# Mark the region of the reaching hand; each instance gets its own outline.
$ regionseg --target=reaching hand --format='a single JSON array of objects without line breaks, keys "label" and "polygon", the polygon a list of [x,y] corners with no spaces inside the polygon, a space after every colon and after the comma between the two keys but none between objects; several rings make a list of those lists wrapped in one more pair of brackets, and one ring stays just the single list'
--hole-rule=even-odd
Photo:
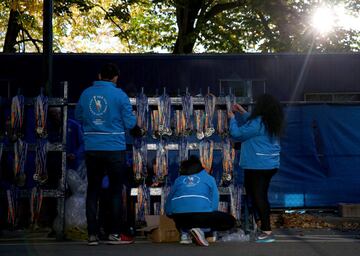
[{"label": "reaching hand", "polygon": [[236,112],[240,112],[238,113],[243,114],[247,112],[240,104],[236,104],[236,102],[232,107],[232,111]]}]

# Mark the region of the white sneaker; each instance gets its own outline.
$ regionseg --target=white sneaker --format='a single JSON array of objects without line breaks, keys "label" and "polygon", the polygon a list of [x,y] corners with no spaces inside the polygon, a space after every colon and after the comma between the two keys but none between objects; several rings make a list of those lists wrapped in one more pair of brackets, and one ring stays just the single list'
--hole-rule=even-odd
[{"label": "white sneaker", "polygon": [[182,233],[180,239],[180,244],[191,244],[192,242],[190,235],[187,233]]},{"label": "white sneaker", "polygon": [[191,230],[190,228],[190,233],[193,237],[195,240],[197,245],[204,246],[209,246],[209,242],[206,239],[203,231],[199,228],[192,228]]}]

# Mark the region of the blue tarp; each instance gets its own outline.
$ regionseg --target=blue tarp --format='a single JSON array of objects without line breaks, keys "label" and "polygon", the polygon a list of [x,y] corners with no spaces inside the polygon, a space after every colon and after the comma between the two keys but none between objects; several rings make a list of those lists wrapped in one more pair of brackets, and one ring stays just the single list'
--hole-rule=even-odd
[{"label": "blue tarp", "polygon": [[360,202],[360,105],[304,105],[302,106],[290,106],[286,108],[287,126],[282,142],[281,167],[278,174],[274,177],[271,185],[270,199],[273,207],[303,207],[334,206],[340,202]]}]

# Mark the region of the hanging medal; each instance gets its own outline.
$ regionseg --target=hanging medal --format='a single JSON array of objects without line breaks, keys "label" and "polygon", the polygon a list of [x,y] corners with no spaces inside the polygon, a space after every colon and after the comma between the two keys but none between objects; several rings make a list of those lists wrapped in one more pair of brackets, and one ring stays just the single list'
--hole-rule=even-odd
[{"label": "hanging medal", "polygon": [[36,125],[35,130],[37,137],[41,138],[45,138],[47,137],[46,124],[47,115],[48,107],[48,97],[45,96],[41,93],[40,95],[36,97],[35,106],[35,116],[36,120],[35,127]]},{"label": "hanging medal", "polygon": [[145,215],[151,214],[150,213],[150,192],[148,188],[144,182],[143,184],[138,187],[137,201],[136,206],[136,218],[138,222],[144,222],[145,220]]},{"label": "hanging medal", "polygon": [[217,109],[217,131],[220,136],[224,137],[228,136],[228,127],[227,114],[226,110]]},{"label": "hanging medal", "polygon": [[212,136],[215,131],[213,123],[213,119],[215,111],[216,101],[216,96],[210,93],[208,93],[205,97],[204,99],[205,103],[205,113],[206,117],[205,126],[205,136],[208,137]]},{"label": "hanging medal", "polygon": [[40,184],[44,184],[46,183],[48,179],[48,175],[46,166],[47,158],[47,150],[48,152],[47,145],[47,141],[43,139],[38,139],[36,143],[36,147],[35,151],[36,155],[35,160],[35,166],[36,168],[35,173],[33,176],[34,181],[40,182],[38,183]]},{"label": "hanging medal", "polygon": [[165,143],[162,141],[160,141],[158,145],[158,148],[156,154],[156,161],[155,168],[154,173],[155,171],[155,177],[154,182],[155,184],[159,184],[164,183],[168,172],[168,153],[165,147]]},{"label": "hanging medal", "polygon": [[213,156],[214,142],[210,140],[204,140],[199,143],[199,153],[201,162],[204,169],[209,173],[211,173],[212,169]]},{"label": "hanging medal", "polygon": [[222,179],[221,182],[222,186],[228,186],[231,182],[233,177],[233,173],[234,165],[233,165],[235,157],[235,150],[232,145],[231,141],[228,138],[223,141],[222,145],[223,163],[222,161],[223,169]]},{"label": "hanging medal", "polygon": [[231,90],[229,90],[229,94],[225,97],[226,106],[227,110],[227,112],[231,112],[232,110],[232,106],[236,103],[236,99]]},{"label": "hanging medal", "polygon": [[146,95],[142,92],[137,96],[136,100],[137,114],[137,125],[140,127],[142,136],[144,136],[146,133],[148,129],[148,114],[149,110],[148,99]]},{"label": "hanging medal", "polygon": [[164,94],[159,97],[158,105],[159,115],[159,131],[160,135],[164,135],[171,136],[172,134],[171,125],[171,101],[169,96],[164,92]]},{"label": "hanging medal", "polygon": [[11,139],[14,143],[18,138],[23,138],[22,129],[23,125],[24,105],[24,96],[22,95],[17,95],[12,98],[11,109]]},{"label": "hanging medal", "polygon": [[185,135],[186,130],[185,129],[186,122],[185,119],[184,111],[180,110],[176,110],[175,113],[175,135],[177,136],[181,136]]},{"label": "hanging medal", "polygon": [[43,195],[43,191],[42,189],[37,187],[33,187],[31,194],[30,203],[31,219],[31,223],[36,229],[38,221],[39,218],[42,205]]},{"label": "hanging medal", "polygon": [[195,110],[194,113],[195,114],[196,134],[197,139],[201,140],[203,139],[205,135],[204,134],[204,127],[205,115],[203,110]]},{"label": "hanging medal", "polygon": [[156,139],[159,137],[159,112],[158,110],[154,110],[152,111],[151,112],[151,122],[152,136],[155,140]]},{"label": "hanging medal", "polygon": [[179,163],[183,162],[183,161],[188,159],[189,149],[189,144],[186,137],[182,137],[180,140],[179,147]]},{"label": "hanging medal", "polygon": [[146,178],[147,174],[147,145],[145,140],[143,139],[137,139],[134,141],[133,150],[133,167],[134,177],[136,182],[140,182],[144,180]]},{"label": "hanging medal", "polygon": [[15,227],[16,222],[17,204],[17,193],[13,187],[12,189],[10,189],[6,190],[7,199],[8,203],[8,223]]},{"label": "hanging medal", "polygon": [[192,96],[188,93],[190,92],[186,91],[185,95],[181,98],[183,110],[185,121],[185,134],[183,135],[187,136],[191,134],[193,129],[193,105]]},{"label": "hanging medal", "polygon": [[27,159],[28,144],[20,139],[18,139],[14,144],[14,176],[16,185],[20,187],[24,186],[26,181],[25,167],[26,157]]}]

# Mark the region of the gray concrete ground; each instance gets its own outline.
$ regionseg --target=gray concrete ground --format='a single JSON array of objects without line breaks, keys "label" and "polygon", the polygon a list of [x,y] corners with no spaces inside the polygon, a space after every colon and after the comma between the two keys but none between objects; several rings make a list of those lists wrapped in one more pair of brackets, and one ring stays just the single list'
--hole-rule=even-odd
[{"label": "gray concrete ground", "polygon": [[3,256],[65,256],[88,256],[99,255],[104,256],[117,255],[150,255],[162,256],[199,255],[204,255],[211,256],[213,255],[262,256],[360,256],[360,239],[358,239],[358,233],[352,232],[343,232],[332,230],[315,230],[305,231],[298,229],[275,229],[276,238],[276,242],[267,244],[258,244],[254,242],[218,242],[207,247],[201,247],[194,245],[181,245],[177,243],[157,244],[141,239],[137,239],[135,243],[130,245],[109,245],[101,244],[98,246],[90,247],[84,242],[58,242],[48,239],[41,240],[37,238],[17,239],[1,239],[0,244],[0,255]]}]

